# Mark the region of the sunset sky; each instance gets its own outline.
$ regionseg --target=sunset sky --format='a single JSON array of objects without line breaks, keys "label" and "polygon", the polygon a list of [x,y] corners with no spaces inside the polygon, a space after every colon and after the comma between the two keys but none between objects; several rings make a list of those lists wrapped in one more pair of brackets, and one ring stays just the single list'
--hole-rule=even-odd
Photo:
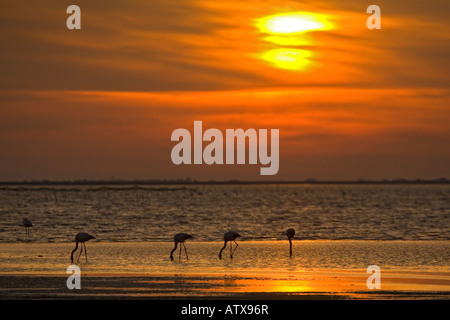
[{"label": "sunset sky", "polygon": [[[43,179],[61,180],[82,179],[168,179],[187,178],[205,180],[239,179],[243,180],[320,179],[432,179],[450,176],[450,46],[449,1],[399,1],[323,0],[288,1],[281,0],[249,1],[178,0],[166,1],[141,0],[77,1],[44,0],[39,2],[4,0],[0,3],[1,50],[0,95],[0,181]],[[280,129],[280,168],[277,175],[263,178],[259,174],[260,165],[173,165],[170,156],[172,147],[171,132],[179,127],[192,131],[194,120],[203,120],[203,129]],[[292,17],[293,12],[322,22],[309,30],[269,30],[262,27],[270,16]],[[66,8],[72,4],[80,5],[82,30],[68,30]],[[371,3],[381,7],[381,30],[368,30],[366,9]]]}]

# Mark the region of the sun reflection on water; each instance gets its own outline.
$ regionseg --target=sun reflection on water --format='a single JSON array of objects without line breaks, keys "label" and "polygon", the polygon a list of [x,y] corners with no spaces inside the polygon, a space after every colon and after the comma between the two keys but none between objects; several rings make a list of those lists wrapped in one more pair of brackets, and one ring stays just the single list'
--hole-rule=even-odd
[{"label": "sun reflection on water", "polygon": [[262,55],[263,59],[270,62],[274,65],[279,68],[293,70],[301,70],[307,67],[310,62],[309,58],[313,55],[310,50],[304,50],[292,48],[283,48],[281,49],[275,49],[268,51]]}]

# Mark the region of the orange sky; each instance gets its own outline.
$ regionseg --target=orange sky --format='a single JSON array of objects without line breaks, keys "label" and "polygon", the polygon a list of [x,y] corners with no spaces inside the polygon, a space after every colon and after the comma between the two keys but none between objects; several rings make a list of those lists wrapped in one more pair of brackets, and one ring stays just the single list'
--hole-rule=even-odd
[{"label": "orange sky", "polygon": [[[112,176],[121,179],[175,178],[260,180],[259,165],[174,166],[169,157],[174,143],[170,141],[171,132],[179,127],[193,130],[193,120],[203,120],[203,128],[253,128],[280,129],[280,171],[272,179],[335,179],[431,178],[450,177],[450,114],[449,75],[450,27],[447,21],[448,1],[434,1],[431,6],[419,1],[378,1],[382,11],[382,30],[367,30],[365,9],[371,4],[360,1],[247,1],[110,1],[106,2],[76,1],[82,12],[82,29],[70,31],[65,26],[67,2],[45,0],[40,2],[6,0],[0,4],[2,71],[0,75],[0,148],[0,180],[47,179],[108,179]],[[273,44],[256,25],[260,17],[291,12],[309,12],[326,16],[333,28],[293,35],[294,45]],[[264,58],[268,52],[308,52],[308,57],[300,69],[286,69]]]}]

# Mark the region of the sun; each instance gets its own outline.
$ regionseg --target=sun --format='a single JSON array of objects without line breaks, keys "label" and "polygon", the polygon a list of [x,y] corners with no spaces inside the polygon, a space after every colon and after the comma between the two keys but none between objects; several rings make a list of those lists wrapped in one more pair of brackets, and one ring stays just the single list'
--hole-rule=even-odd
[{"label": "sun", "polygon": [[256,24],[262,33],[277,34],[296,34],[319,30],[329,30],[333,28],[333,26],[326,15],[308,12],[295,12],[291,13],[286,13],[268,16],[257,19]]}]

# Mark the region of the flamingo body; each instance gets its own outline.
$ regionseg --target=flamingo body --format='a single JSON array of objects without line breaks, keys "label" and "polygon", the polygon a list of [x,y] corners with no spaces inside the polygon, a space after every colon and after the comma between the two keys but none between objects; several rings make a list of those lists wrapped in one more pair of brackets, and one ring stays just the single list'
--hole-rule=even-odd
[{"label": "flamingo body", "polygon": [[295,233],[295,229],[291,228],[287,230],[286,233],[287,237],[290,239],[292,239],[294,237]]},{"label": "flamingo body", "polygon": [[24,217],[23,222],[24,227],[28,228],[33,226],[32,221],[27,218],[25,218]]}]

